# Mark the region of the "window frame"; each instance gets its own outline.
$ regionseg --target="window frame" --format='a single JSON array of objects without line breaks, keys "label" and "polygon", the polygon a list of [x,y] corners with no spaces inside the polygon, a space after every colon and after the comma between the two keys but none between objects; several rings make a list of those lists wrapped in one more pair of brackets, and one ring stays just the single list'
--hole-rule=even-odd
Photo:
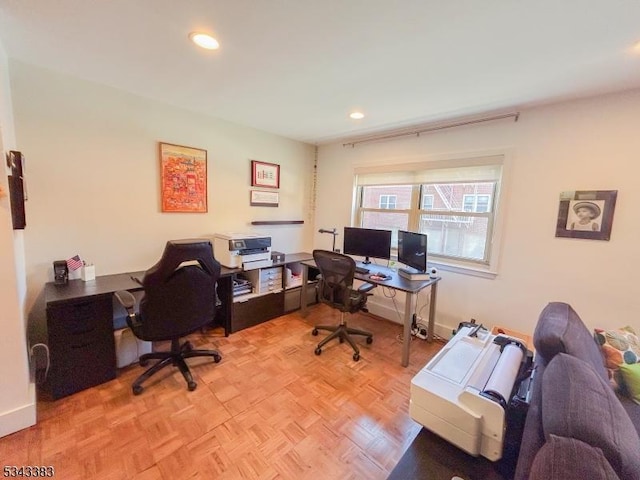
[{"label": "window frame", "polygon": [[[395,212],[406,215],[409,230],[419,231],[421,214],[433,216],[441,213],[445,216],[449,210],[420,209],[422,198],[420,191],[412,194],[411,208],[402,210],[377,210],[362,207],[364,187],[381,186],[388,187],[393,184],[411,185],[413,189],[420,189],[423,184],[427,185],[435,183],[429,181],[430,170],[435,172],[434,178],[442,178],[437,170],[462,167],[486,167],[495,171],[494,176],[477,175],[471,174],[466,180],[462,175],[460,183],[494,183],[487,207],[489,212],[455,212],[450,215],[473,217],[484,217],[488,219],[484,246],[485,251],[482,259],[444,255],[440,253],[429,253],[429,264],[445,271],[449,271],[492,279],[497,276],[504,220],[503,204],[511,168],[511,151],[507,149],[481,152],[462,157],[455,155],[441,155],[426,161],[402,164],[365,164],[354,166],[354,191],[352,208],[351,225],[362,226],[362,220],[365,213],[370,211],[391,214]],[[403,179],[408,175],[415,175],[416,182],[386,183],[387,175],[397,179],[399,174]],[[358,178],[361,174],[367,178],[360,184]],[[376,182],[374,177],[381,177],[382,182]],[[439,183],[453,183],[448,180]],[[394,254],[398,250],[393,246]],[[477,208],[476,200],[473,209]]]}]

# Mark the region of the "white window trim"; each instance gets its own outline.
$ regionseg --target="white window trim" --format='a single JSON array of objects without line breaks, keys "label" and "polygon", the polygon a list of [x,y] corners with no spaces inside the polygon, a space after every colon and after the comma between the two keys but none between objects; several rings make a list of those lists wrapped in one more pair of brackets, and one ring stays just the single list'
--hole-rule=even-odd
[{"label": "white window trim", "polygon": [[[502,158],[502,170],[501,181],[496,190],[492,204],[494,212],[494,224],[490,250],[489,265],[473,265],[469,262],[458,262],[452,259],[428,259],[428,266],[434,266],[443,271],[489,279],[495,279],[499,274],[499,263],[504,231],[505,213],[511,176],[512,165],[515,154],[514,150],[510,148],[504,148],[483,151],[436,155],[424,158],[417,163],[414,156],[411,162],[400,162],[389,165],[389,159],[385,158],[377,162],[371,162],[354,165],[354,188],[357,184],[356,177],[358,173],[393,171],[422,168],[444,168],[465,165],[484,164],[483,159],[497,156]],[[357,217],[356,188],[353,190],[351,222],[353,224]]]}]

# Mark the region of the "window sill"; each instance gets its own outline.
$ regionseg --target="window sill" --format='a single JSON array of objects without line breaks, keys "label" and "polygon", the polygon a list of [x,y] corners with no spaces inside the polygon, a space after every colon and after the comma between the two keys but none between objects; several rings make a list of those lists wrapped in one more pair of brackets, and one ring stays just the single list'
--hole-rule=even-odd
[{"label": "window sill", "polygon": [[441,271],[453,272],[454,273],[472,276],[494,280],[497,277],[498,273],[489,269],[489,267],[474,267],[466,265],[430,260],[428,263],[430,267],[434,267]]},{"label": "window sill", "polygon": [[[433,260],[433,257],[430,257],[427,262],[429,269],[434,267],[440,271],[444,271],[483,278],[494,279],[498,276],[498,272],[491,270],[489,266],[473,266],[461,262],[438,260]],[[397,253],[394,252],[386,267],[397,268],[404,266],[397,261]]]}]

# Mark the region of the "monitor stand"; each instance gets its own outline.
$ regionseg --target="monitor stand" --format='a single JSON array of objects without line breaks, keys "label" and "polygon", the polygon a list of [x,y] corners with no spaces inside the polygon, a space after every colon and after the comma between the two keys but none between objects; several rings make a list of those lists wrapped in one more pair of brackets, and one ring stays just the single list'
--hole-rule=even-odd
[{"label": "monitor stand", "polygon": [[[365,262],[356,262],[356,272],[362,274],[366,274],[370,273],[370,271],[369,266],[371,262],[363,261]],[[368,261],[368,256],[367,259]]]}]

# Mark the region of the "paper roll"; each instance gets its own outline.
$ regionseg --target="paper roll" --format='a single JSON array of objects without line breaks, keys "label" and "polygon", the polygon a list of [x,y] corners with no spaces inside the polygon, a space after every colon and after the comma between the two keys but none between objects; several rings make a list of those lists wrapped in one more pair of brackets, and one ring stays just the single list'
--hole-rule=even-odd
[{"label": "paper roll", "polygon": [[523,356],[523,351],[516,345],[510,344],[505,346],[499,359],[483,391],[494,394],[498,394],[507,404],[510,399],[510,395],[514,385]]}]

